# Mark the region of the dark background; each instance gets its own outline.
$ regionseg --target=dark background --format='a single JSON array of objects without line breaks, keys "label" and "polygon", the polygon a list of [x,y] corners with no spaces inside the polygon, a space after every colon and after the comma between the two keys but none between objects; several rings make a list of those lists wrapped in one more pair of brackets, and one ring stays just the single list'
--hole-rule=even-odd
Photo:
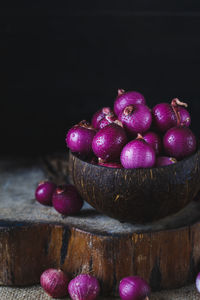
[{"label": "dark background", "polygon": [[123,88],[129,90],[138,90],[144,94],[150,107],[156,103],[169,101],[174,97],[179,97],[182,101],[189,102],[189,108],[192,113],[192,127],[196,134],[200,134],[199,120],[200,102],[200,1],[162,1],[158,0],[146,1],[142,0],[128,1],[115,0],[97,1],[37,1],[29,0],[23,6],[1,7],[0,11],[1,23],[1,38],[0,99],[1,103],[0,116],[1,139],[0,148],[0,153],[5,154],[13,153],[26,155],[50,153],[56,151],[65,151],[65,136],[69,127],[83,119],[90,120],[92,113],[102,106],[112,106],[118,88]]}]

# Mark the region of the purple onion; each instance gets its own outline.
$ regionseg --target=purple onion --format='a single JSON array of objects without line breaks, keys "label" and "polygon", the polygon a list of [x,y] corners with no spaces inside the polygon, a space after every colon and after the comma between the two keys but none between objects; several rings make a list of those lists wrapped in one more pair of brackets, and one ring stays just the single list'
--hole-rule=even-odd
[{"label": "purple onion", "polygon": [[111,113],[107,115],[99,122],[99,129],[101,129],[108,125],[112,123],[116,123],[114,122],[118,119],[117,118],[113,113]]},{"label": "purple onion", "polygon": [[200,293],[200,274],[199,272],[196,278],[196,287],[198,292]]},{"label": "purple onion", "polygon": [[114,123],[113,123],[109,125],[108,125],[102,129],[99,130],[95,136],[92,143],[92,148],[96,156],[106,161],[115,161],[119,160],[120,154],[123,147],[126,143],[127,141],[127,137],[124,129],[120,126]]},{"label": "purple onion", "polygon": [[86,274],[81,274],[71,280],[68,286],[68,291],[70,296],[72,300],[93,300],[97,298],[100,292],[100,288],[98,280],[93,276]]},{"label": "purple onion", "polygon": [[52,206],[52,196],[56,188],[56,184],[52,183],[54,182],[46,181],[40,182],[35,192],[35,197],[38,202],[44,205]]},{"label": "purple onion", "polygon": [[137,135],[137,133],[143,133],[149,130],[152,121],[152,117],[150,109],[145,105],[141,104],[136,104],[134,105],[130,105],[125,108],[119,115],[118,117],[119,119],[122,123],[124,127],[131,136]]},{"label": "purple onion", "polygon": [[119,286],[119,294],[121,299],[124,300],[148,300],[151,292],[150,288],[148,284],[144,279],[137,276],[128,276],[130,277],[126,277],[121,280]]},{"label": "purple onion", "polygon": [[190,115],[189,112],[183,107],[187,107],[187,104],[183,102],[176,98],[174,98],[171,102],[171,104],[167,103],[162,103],[158,104],[152,109],[153,121],[154,125],[156,129],[162,132],[164,132],[171,128],[175,126],[183,125],[188,127],[190,125],[191,121]]},{"label": "purple onion", "polygon": [[163,156],[159,156],[161,157],[157,157],[156,160],[155,166],[157,167],[169,165],[176,163],[177,161],[175,158],[171,157]]},{"label": "purple onion", "polygon": [[95,129],[99,129],[99,124],[101,121],[105,116],[110,114],[111,112],[112,114],[112,111],[110,107],[105,107],[99,110],[93,115],[91,123],[92,125]]},{"label": "purple onion", "polygon": [[177,125],[177,121],[176,116],[170,104],[166,103],[159,103],[161,104],[157,104],[152,110],[153,119],[153,123],[156,129],[162,132],[164,132],[168,130],[168,129]]},{"label": "purple onion", "polygon": [[143,135],[144,140],[151,146],[152,146],[155,151],[156,155],[159,155],[161,151],[162,145],[161,139],[159,135],[157,133],[153,132],[148,132]]},{"label": "purple onion", "polygon": [[181,125],[182,124],[187,127],[189,127],[191,123],[191,118],[189,113],[185,108],[181,107],[180,106],[179,111],[181,121]]},{"label": "purple onion", "polygon": [[120,158],[122,166],[127,169],[138,168],[149,168],[154,166],[156,158],[155,150],[147,143],[142,139],[138,138],[126,144],[121,153],[121,157]]},{"label": "purple onion", "polygon": [[117,116],[122,112],[124,108],[130,105],[139,104],[146,104],[146,101],[144,97],[141,93],[134,91],[125,92],[124,90],[120,89],[118,91],[118,96],[115,101],[114,104],[114,111]]},{"label": "purple onion", "polygon": [[69,279],[68,277],[63,271],[54,269],[49,269],[45,271],[44,271],[41,276],[40,279],[40,284],[47,294],[54,298],[62,298],[68,295],[68,287]]},{"label": "purple onion", "polygon": [[64,215],[73,215],[79,212],[81,209],[83,205],[83,201],[74,185],[64,185],[59,187],[55,190],[55,191],[52,198],[52,202],[55,209],[55,210]]},{"label": "purple onion", "polygon": [[177,126],[181,125],[182,126],[189,127],[189,126],[191,122],[191,118],[189,113],[185,108],[189,107],[188,106],[187,103],[181,102],[178,98],[175,98],[171,101],[171,105],[175,113],[177,120]]},{"label": "purple onion", "polygon": [[191,130],[189,128],[185,127],[173,127],[168,130],[164,136],[163,141],[164,149],[167,155],[174,157],[179,160],[189,156],[195,152],[196,148],[196,140],[195,136]]},{"label": "purple onion", "polygon": [[68,148],[73,152],[79,153],[81,155],[89,156],[92,152],[92,141],[96,133],[96,131],[87,121],[83,120],[77,125],[76,125],[69,130],[67,134],[66,141]]}]

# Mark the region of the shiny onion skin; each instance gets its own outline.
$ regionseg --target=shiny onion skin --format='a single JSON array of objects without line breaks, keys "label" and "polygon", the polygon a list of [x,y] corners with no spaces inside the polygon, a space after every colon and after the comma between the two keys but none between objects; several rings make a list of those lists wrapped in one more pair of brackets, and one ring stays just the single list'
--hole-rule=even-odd
[{"label": "shiny onion skin", "polygon": [[144,133],[148,131],[151,125],[152,121],[152,117],[150,109],[145,105],[141,104],[136,104],[134,105],[130,105],[125,108],[119,115],[118,118],[122,123],[127,132],[132,136],[136,136],[138,132],[139,133]]},{"label": "shiny onion skin", "polygon": [[179,126],[180,127],[174,127],[169,129],[166,133],[163,138],[163,143],[164,149],[166,154],[175,158],[178,160],[180,160],[184,158],[189,156],[195,152],[196,148],[196,140],[195,136],[192,131],[188,128]]},{"label": "shiny onion skin", "polygon": [[100,290],[100,288],[98,280],[93,276],[86,274],[81,274],[71,280],[68,286],[68,291],[70,296],[72,300],[94,300],[98,297]]},{"label": "shiny onion skin", "polygon": [[125,145],[125,146],[122,150],[120,159],[121,161],[122,166],[127,169],[140,168],[150,168],[154,166],[155,164],[156,157],[155,150],[147,143],[142,139],[136,139]]},{"label": "shiny onion skin", "polygon": [[176,159],[172,157],[162,156],[158,156],[156,159],[155,167],[159,167],[173,164],[177,162],[177,160]]},{"label": "shiny onion skin", "polygon": [[118,95],[114,103],[114,111],[117,116],[122,112],[124,108],[130,105],[139,104],[146,104],[146,101],[144,97],[141,93],[134,91],[125,92],[123,89],[119,89],[118,91]]},{"label": "shiny onion skin", "polygon": [[79,154],[83,156],[88,156],[92,154],[92,141],[96,133],[96,131],[87,121],[83,120],[78,124],[72,127],[68,132],[66,138],[66,143],[68,147],[71,151]]},{"label": "shiny onion skin", "polygon": [[120,154],[123,147],[127,142],[127,138],[125,130],[120,126],[114,123],[113,123],[109,125],[108,125],[102,129],[99,130],[95,136],[92,143],[92,148],[95,155],[105,161],[110,161],[110,162],[119,160]]},{"label": "shiny onion skin", "polygon": [[181,107],[179,108],[180,120],[181,124],[182,124],[187,127],[189,127],[191,124],[191,118],[189,113],[185,108]]},{"label": "shiny onion skin", "polygon": [[140,277],[136,276],[128,276],[130,277],[126,277],[121,280],[119,286],[119,294],[121,299],[124,300],[149,300],[149,296],[151,292],[150,288],[148,284],[145,280]]},{"label": "shiny onion skin", "polygon": [[157,133],[150,131],[144,134],[143,135],[143,139],[151,146],[152,146],[155,151],[156,155],[159,155],[161,151],[162,147],[162,142],[160,137]]},{"label": "shiny onion skin", "polygon": [[153,121],[154,127],[158,130],[162,132],[166,132],[169,129],[175,126],[183,125],[187,127],[189,127],[191,123],[191,118],[189,112],[184,108],[188,106],[187,105],[186,103],[182,102],[177,98],[173,98],[175,99],[172,99],[171,104],[167,103],[162,103],[158,104],[152,109]]},{"label": "shiny onion skin", "polygon": [[55,210],[64,215],[73,215],[78,213],[81,209],[83,205],[83,201],[74,185],[67,185],[59,186],[55,191],[52,198],[52,202],[55,209]]},{"label": "shiny onion skin", "polygon": [[113,113],[110,107],[103,107],[103,108],[99,110],[93,115],[91,123],[92,125],[95,129],[99,129],[99,125],[102,119],[105,119],[103,118],[111,113]]},{"label": "shiny onion skin", "polygon": [[42,181],[44,182],[40,182],[35,192],[35,197],[38,202],[43,205],[53,206],[52,205],[52,196],[56,188],[56,184],[50,181]]},{"label": "shiny onion skin", "polygon": [[168,103],[159,103],[161,104],[157,104],[152,110],[153,119],[153,123],[156,129],[162,132],[164,132],[173,127],[177,125],[177,119],[175,114],[170,104]]},{"label": "shiny onion skin", "polygon": [[54,298],[62,298],[67,296],[68,294],[68,285],[69,281],[70,281],[68,277],[63,271],[54,269],[47,269],[47,270],[43,272],[40,278],[40,283],[45,292],[49,295]]}]

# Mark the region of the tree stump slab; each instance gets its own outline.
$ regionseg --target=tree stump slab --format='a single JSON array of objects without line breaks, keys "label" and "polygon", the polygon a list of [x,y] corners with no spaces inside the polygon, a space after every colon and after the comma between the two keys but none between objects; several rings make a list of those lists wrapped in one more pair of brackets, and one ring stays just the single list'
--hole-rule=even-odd
[{"label": "tree stump slab", "polygon": [[22,286],[38,283],[41,273],[46,269],[52,267],[61,268],[72,276],[82,273],[89,273],[94,275],[100,280],[103,295],[118,295],[118,283],[124,276],[139,275],[146,279],[150,284],[153,290],[158,290],[164,288],[176,288],[192,282],[199,268],[200,258],[200,205],[199,196],[185,208],[177,214],[150,224],[135,224],[123,223],[99,213],[85,203],[79,215],[65,217],[56,212],[52,207],[45,207],[35,201],[34,194],[38,182],[49,176],[59,183],[66,182],[66,158],[47,159],[44,164],[38,161],[16,160],[0,160],[0,284]]}]

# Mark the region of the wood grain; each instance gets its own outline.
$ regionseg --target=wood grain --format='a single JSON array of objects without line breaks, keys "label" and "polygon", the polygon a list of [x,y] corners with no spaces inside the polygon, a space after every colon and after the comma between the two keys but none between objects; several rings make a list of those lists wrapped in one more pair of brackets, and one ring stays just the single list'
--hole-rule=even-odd
[{"label": "wood grain", "polygon": [[[118,283],[124,276],[137,275],[144,277],[150,284],[153,290],[178,287],[193,281],[197,271],[199,270],[200,252],[200,205],[198,201],[190,203],[184,210],[177,214],[160,221],[143,225],[137,224],[122,223],[97,212],[91,207],[85,204],[80,214],[72,217],[62,217],[53,208],[40,205],[33,200],[34,190],[37,182],[47,175],[37,162],[4,162],[0,162],[0,262],[0,285],[14,285],[23,286],[38,283],[40,275],[46,268],[53,267],[60,268],[69,273],[72,277],[83,272],[95,275],[100,281],[102,293],[106,295],[118,295]],[[57,166],[56,159],[50,160],[46,170],[51,170],[55,175]],[[64,169],[60,176],[64,178]]]}]

